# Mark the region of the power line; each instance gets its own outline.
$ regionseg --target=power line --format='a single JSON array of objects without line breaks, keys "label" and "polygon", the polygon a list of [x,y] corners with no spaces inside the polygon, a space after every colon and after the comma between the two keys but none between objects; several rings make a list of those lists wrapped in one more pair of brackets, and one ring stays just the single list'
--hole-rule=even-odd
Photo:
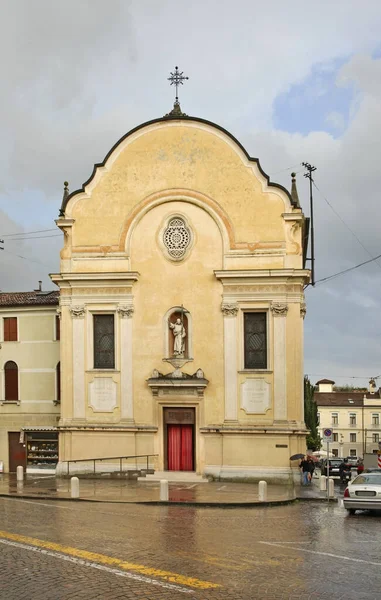
[{"label": "power line", "polygon": [[[338,375],[336,374],[331,376],[336,378],[357,379],[373,379],[375,380],[381,377],[381,375],[375,377],[367,375],[359,376]],[[324,376],[324,377],[328,374],[324,373],[325,374],[306,373],[305,376],[308,377],[319,377]]]},{"label": "power line", "polygon": [[57,231],[57,228],[51,228],[53,229],[35,230],[37,231],[25,232],[16,232],[12,234],[4,234],[1,236],[2,238],[7,237],[19,236],[22,235],[22,236],[29,235],[37,233],[42,233],[54,231]]},{"label": "power line", "polygon": [[7,250],[3,249],[4,251],[5,252],[13,256],[32,262],[42,265],[50,269],[51,267],[48,265],[39,261],[34,260],[30,258],[25,257],[21,255],[16,254]]},{"label": "power line", "polygon": [[[375,260],[380,257],[374,258],[373,256],[370,252],[361,241],[357,235],[351,228],[344,220],[341,216],[328,200],[321,190],[318,187],[314,181],[313,182],[314,187],[319,191],[319,192],[327,204],[343,224],[346,227],[356,240],[370,257],[371,257]],[[380,264],[376,262],[377,266],[381,269],[381,265]]]},{"label": "power line", "polygon": [[50,238],[57,237],[62,237],[62,234],[55,234],[51,235],[41,236],[23,237],[13,238],[9,238],[5,241],[16,241],[33,240]]},{"label": "power line", "polygon": [[380,258],[381,258],[381,254],[377,256],[352,267],[341,271],[321,279],[316,281],[316,283],[320,283],[325,282],[341,275],[354,270],[362,266],[370,263],[375,261]]},{"label": "power line", "polygon": [[280,170],[275,172],[271,172],[268,174],[272,176],[295,168],[301,165],[299,164],[301,163],[297,163],[297,164],[291,166]]}]

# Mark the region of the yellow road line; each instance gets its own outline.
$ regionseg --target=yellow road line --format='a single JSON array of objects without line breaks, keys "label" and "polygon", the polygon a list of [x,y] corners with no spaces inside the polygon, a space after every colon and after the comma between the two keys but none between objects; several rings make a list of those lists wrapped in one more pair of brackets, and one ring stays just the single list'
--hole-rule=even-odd
[{"label": "yellow road line", "polygon": [[80,559],[118,568],[127,571],[132,571],[146,576],[157,577],[169,582],[190,587],[196,589],[200,589],[204,590],[211,589],[220,588],[222,585],[171,572],[125,561],[120,559],[101,554],[88,551],[30,537],[3,531],[0,531],[0,538],[26,544],[29,544],[40,548],[62,553]]}]

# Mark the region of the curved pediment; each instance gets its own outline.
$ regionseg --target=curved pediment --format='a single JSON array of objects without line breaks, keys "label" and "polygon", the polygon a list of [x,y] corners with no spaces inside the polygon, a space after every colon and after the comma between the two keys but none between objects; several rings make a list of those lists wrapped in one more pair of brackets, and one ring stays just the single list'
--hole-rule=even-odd
[{"label": "curved pediment", "polygon": [[271,182],[260,166],[258,159],[250,157],[241,144],[227,131],[215,124],[205,120],[188,117],[155,119],[134,129],[120,139],[109,152],[102,163],[95,165],[92,175],[80,190],[73,192],[64,199],[60,215],[66,219],[73,219],[73,233],[71,244],[74,252],[94,251],[98,248],[109,248],[113,251],[124,252],[127,225],[149,198],[169,196],[171,190],[185,190],[189,198],[209,198],[216,214],[223,215],[230,240],[230,249],[246,248],[250,250],[275,244],[274,248],[285,243],[286,236],[283,215],[301,211],[285,187]]}]

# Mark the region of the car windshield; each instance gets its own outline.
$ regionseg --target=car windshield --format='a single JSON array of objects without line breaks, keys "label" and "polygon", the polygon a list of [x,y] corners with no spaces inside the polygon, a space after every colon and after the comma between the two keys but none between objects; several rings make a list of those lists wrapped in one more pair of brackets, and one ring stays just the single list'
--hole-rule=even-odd
[{"label": "car windshield", "polygon": [[330,464],[333,466],[338,466],[340,465],[342,461],[340,460],[330,460]]},{"label": "car windshield", "polygon": [[367,473],[359,475],[353,480],[352,485],[361,485],[365,484],[376,485],[381,485],[381,473]]}]

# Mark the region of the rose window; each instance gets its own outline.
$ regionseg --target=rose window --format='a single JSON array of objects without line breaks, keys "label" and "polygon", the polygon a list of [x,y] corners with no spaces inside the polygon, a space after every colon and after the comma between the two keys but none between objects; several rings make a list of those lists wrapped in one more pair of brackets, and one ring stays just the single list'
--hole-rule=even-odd
[{"label": "rose window", "polygon": [[170,257],[175,260],[181,260],[184,256],[191,242],[191,234],[183,219],[179,217],[173,217],[169,222],[163,233],[163,242]]}]

